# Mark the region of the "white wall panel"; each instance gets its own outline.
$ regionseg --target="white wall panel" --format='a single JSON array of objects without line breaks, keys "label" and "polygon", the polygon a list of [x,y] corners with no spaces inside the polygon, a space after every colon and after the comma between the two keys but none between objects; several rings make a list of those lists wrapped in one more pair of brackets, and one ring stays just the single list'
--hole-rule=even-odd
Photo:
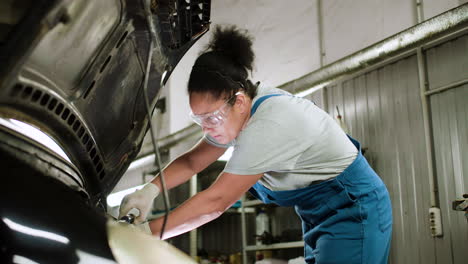
[{"label": "white wall panel", "polygon": [[189,104],[189,100],[187,90],[188,79],[193,65],[202,47],[207,44],[209,37],[206,35],[191,48],[177,65],[170,77],[165,88],[167,91],[168,96],[167,100],[168,114],[170,117],[169,127],[170,133],[174,133],[192,124],[193,123],[189,116],[190,109]]},{"label": "white wall panel", "polygon": [[317,16],[317,0],[310,0],[306,1],[300,0],[287,1],[279,0],[233,1],[212,0],[212,20],[214,24],[221,23],[236,24],[240,27],[245,28],[255,37],[254,44],[254,49],[256,56],[256,66],[254,74],[254,79],[270,85],[276,86],[299,77],[320,67]]},{"label": "white wall panel", "polygon": [[464,3],[468,3],[468,0],[423,0],[423,5],[424,19],[426,20],[442,13],[458,6]]},{"label": "white wall panel", "polygon": [[414,25],[415,20],[414,5],[413,1],[407,0],[382,0],[378,1],[374,0],[344,1],[340,0],[322,0],[323,27],[323,38],[325,54],[325,65],[364,48],[372,44]]}]

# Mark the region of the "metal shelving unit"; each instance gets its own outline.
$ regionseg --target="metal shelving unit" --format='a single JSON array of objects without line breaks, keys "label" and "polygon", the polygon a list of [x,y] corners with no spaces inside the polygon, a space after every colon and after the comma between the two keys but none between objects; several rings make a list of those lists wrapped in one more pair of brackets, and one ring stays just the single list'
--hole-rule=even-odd
[{"label": "metal shelving unit", "polygon": [[280,249],[295,248],[300,248],[304,246],[304,241],[298,241],[277,243],[266,245],[247,245],[246,222],[245,215],[247,212],[251,212],[252,207],[264,204],[259,200],[250,200],[246,201],[244,195],[241,200],[241,209],[240,207],[241,215],[241,220],[242,242],[242,254],[243,264],[247,264],[247,251],[266,250]]},{"label": "metal shelving unit", "polygon": [[268,245],[258,245],[246,246],[245,250],[248,251],[262,250],[277,249],[296,248],[300,248],[304,246],[304,242],[302,241],[295,241],[293,242],[288,242],[276,243]]}]

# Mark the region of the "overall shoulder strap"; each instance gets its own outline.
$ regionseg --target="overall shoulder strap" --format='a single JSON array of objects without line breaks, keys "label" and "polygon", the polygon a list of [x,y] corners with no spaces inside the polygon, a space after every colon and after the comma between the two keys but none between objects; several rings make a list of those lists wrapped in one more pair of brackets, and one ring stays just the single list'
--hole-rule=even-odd
[{"label": "overall shoulder strap", "polygon": [[267,99],[274,96],[280,96],[285,94],[271,94],[263,96],[258,99],[257,100],[254,104],[251,109],[250,116],[252,116],[256,111],[260,104]]}]

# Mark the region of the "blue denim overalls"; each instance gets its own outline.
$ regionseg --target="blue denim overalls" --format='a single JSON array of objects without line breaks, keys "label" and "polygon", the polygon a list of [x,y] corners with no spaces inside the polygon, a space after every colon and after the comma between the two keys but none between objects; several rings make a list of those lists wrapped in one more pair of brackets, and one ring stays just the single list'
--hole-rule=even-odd
[{"label": "blue denim overalls", "polygon": [[[265,203],[273,203],[283,206],[294,206],[297,213],[302,220],[303,238],[305,242],[304,251],[305,258],[307,263],[330,264],[344,263],[349,264],[359,263],[376,264],[387,263],[390,247],[392,228],[392,209],[388,192],[383,182],[370,166],[362,154],[359,142],[348,136],[359,151],[358,156],[343,172],[333,179],[299,189],[283,191],[272,191],[257,182],[250,190],[250,193]],[[260,97],[253,106],[251,112],[251,117],[255,112],[258,106],[265,100],[272,96],[277,96],[282,94],[275,94]]]}]

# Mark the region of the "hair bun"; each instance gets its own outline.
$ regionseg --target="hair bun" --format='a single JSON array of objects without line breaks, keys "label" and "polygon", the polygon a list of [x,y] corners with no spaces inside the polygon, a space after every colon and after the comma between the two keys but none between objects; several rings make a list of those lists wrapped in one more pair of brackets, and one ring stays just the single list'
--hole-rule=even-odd
[{"label": "hair bun", "polygon": [[216,26],[213,36],[209,44],[208,43],[208,48],[215,52],[219,52],[230,59],[236,63],[249,70],[253,70],[254,53],[252,49],[252,39],[248,34],[246,30],[242,31],[236,28],[236,26],[230,26],[223,28]]}]

